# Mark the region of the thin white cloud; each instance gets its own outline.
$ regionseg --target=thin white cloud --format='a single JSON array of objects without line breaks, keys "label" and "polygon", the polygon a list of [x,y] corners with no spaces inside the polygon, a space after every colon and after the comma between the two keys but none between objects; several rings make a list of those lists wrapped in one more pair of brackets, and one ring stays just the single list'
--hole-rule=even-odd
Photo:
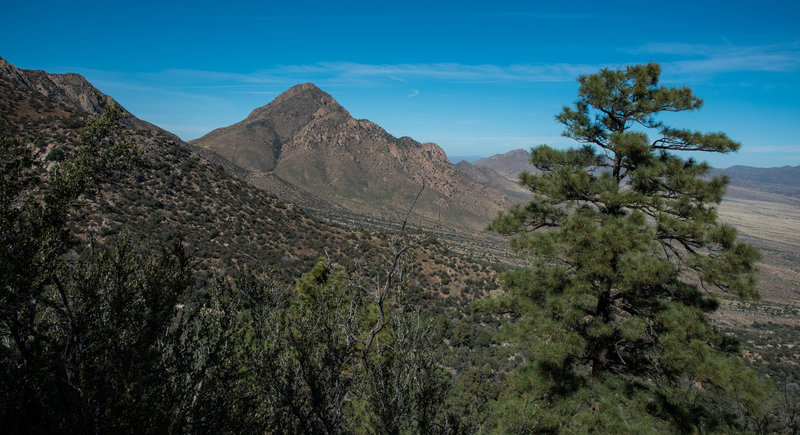
[{"label": "thin white cloud", "polygon": [[380,64],[364,64],[345,62],[329,62],[306,66],[302,68],[293,67],[288,71],[302,71],[328,74],[341,78],[375,78],[382,77],[405,80],[414,79],[429,79],[460,82],[491,82],[512,81],[535,82],[550,82],[573,81],[577,75],[597,70],[597,65],[564,64],[540,65],[519,64],[506,66],[489,64],[477,65],[471,65],[455,63]]},{"label": "thin white cloud", "polygon": [[[210,104],[222,101],[219,97],[205,92],[187,92],[183,90],[187,88],[156,86],[149,86],[145,84],[137,84],[134,82],[127,82],[123,80],[113,81],[98,79],[90,82],[101,91],[110,95],[115,98],[118,98],[121,91],[143,95],[152,95],[167,96],[184,100],[193,100],[202,101]],[[201,87],[200,89],[206,89]]]},{"label": "thin white cloud", "polygon": [[415,89],[410,95],[408,95],[409,98],[418,96],[420,91]]},{"label": "thin white cloud", "polygon": [[793,72],[800,71],[800,41],[791,43],[755,46],[745,46],[729,44],[719,45],[672,43],[646,44],[627,51],[634,54],[651,54],[677,57],[681,58],[661,64],[673,74],[689,75],[722,73],[729,72]]},{"label": "thin white cloud", "polygon": [[215,71],[180,69],[169,69],[157,74],[136,74],[142,79],[158,81],[166,85],[184,88],[219,87],[223,84],[232,84],[257,86],[262,85],[283,85],[311,81],[319,83],[349,85],[375,84],[387,80],[397,81],[406,83],[412,80],[427,80],[470,83],[529,82],[571,82],[579,75],[596,71],[603,66],[583,64],[570,64],[534,65],[529,64],[497,65],[486,64],[474,65],[451,63],[368,64],[348,62],[323,62],[321,63],[278,66],[274,68],[245,74]]},{"label": "thin white cloud", "polygon": [[[479,84],[518,83],[571,83],[580,75],[593,73],[604,67],[620,67],[625,64],[597,64],[575,63],[494,65],[490,64],[433,63],[376,64],[348,62],[320,62],[310,64],[282,65],[249,73],[184,69],[170,69],[153,73],[125,73],[84,70],[101,82],[122,86],[140,86],[145,90],[195,98],[203,94],[203,90],[226,89],[229,94],[267,95],[279,92],[296,83],[313,82],[323,87],[345,86],[350,87],[381,86],[391,82],[416,83],[423,81],[445,83]],[[661,61],[665,82],[698,81],[711,79],[715,74],[730,72],[800,72],[800,42],[757,46],[739,46],[728,43],[717,45],[673,43],[658,43],[642,45],[624,51],[633,56],[632,62],[640,61],[643,55]],[[415,89],[408,97],[420,95]]]},{"label": "thin white cloud", "polygon": [[267,72],[261,72],[249,74],[245,74],[215,71],[184,69],[169,69],[158,74],[170,77],[177,77],[185,79],[190,79],[194,81],[209,82],[227,82],[250,83],[278,83],[283,80],[279,77],[275,77]]}]

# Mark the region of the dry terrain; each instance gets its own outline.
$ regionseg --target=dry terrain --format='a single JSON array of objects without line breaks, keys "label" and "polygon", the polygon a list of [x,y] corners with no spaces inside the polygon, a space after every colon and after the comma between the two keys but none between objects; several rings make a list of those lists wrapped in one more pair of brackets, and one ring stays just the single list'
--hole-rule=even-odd
[{"label": "dry terrain", "polygon": [[754,362],[782,362],[783,369],[770,371],[775,376],[797,380],[797,376],[800,371],[800,300],[800,200],[793,197],[766,192],[746,187],[731,186],[719,210],[721,219],[735,226],[740,231],[740,237],[758,247],[763,254],[759,267],[761,272],[759,286],[762,297],[760,301],[741,302],[725,296],[722,301],[722,309],[715,313],[714,319],[722,327],[735,333],[744,340],[746,352]]}]

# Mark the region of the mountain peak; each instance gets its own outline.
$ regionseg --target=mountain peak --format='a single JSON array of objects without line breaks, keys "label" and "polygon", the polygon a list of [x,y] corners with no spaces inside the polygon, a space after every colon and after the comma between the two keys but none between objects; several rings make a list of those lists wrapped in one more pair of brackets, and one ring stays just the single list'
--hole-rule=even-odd
[{"label": "mountain peak", "polygon": [[328,94],[310,82],[293,86],[279,95],[266,105],[256,108],[242,121],[230,126],[220,128],[190,142],[205,148],[216,150],[235,164],[247,170],[270,171],[274,169],[284,144],[291,142],[295,135],[315,120],[326,120],[339,124],[350,119],[349,113]]},{"label": "mountain peak", "polygon": [[311,116],[321,109],[331,113],[340,113],[349,118],[349,113],[330,95],[322,90],[312,83],[304,83],[293,86],[279,95],[267,105],[258,108],[252,111],[245,121],[252,121],[260,119],[272,117],[275,113],[290,114],[297,117],[306,118]]},{"label": "mountain peak", "polygon": [[316,86],[312,83],[304,83],[295,85],[278,95],[270,104],[271,105],[282,104],[294,100],[302,101],[307,104],[310,103],[315,103],[321,105],[339,105],[332,96]]},{"label": "mountain peak", "polygon": [[278,98],[290,98],[299,95],[307,94],[312,95],[323,95],[329,97],[331,96],[329,95],[312,83],[308,82],[309,83],[304,83],[295,85],[280,94]]}]

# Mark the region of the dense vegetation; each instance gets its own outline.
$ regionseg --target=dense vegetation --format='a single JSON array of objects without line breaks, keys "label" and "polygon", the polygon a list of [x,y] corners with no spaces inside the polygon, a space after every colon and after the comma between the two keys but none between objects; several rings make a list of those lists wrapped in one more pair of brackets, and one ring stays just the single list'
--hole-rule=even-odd
[{"label": "dense vegetation", "polygon": [[[115,109],[88,121],[62,110],[59,120],[37,117],[27,133],[8,122],[0,127],[19,138],[3,138],[0,150],[0,243],[0,391],[2,427],[14,432],[248,432],[359,433],[585,431],[797,431],[797,392],[785,382],[776,394],[741,361],[735,338],[719,335],[706,319],[716,305],[711,284],[742,297],[753,297],[752,265],[757,253],[737,241],[731,229],[716,223],[713,205],[718,202],[725,182],[699,178],[707,167],[666,153],[694,145],[725,152],[737,146],[723,135],[705,135],[666,128],[651,116],[661,110],[697,109],[700,101],[688,90],[657,87],[658,67],[647,65],[582,77],[578,103],[558,116],[571,137],[607,151],[599,157],[591,147],[567,151],[538,148],[531,161],[545,172],[522,177],[534,194],[533,201],[496,219],[494,229],[520,234],[511,245],[531,260],[531,267],[504,273],[504,296],[481,299],[493,289],[494,268],[456,256],[427,235],[400,225],[392,235],[325,226],[292,206],[265,195],[149,132],[118,132]],[[627,131],[635,124],[660,131],[664,139],[651,143],[639,130]],[[699,271],[694,279],[681,271]]]}]

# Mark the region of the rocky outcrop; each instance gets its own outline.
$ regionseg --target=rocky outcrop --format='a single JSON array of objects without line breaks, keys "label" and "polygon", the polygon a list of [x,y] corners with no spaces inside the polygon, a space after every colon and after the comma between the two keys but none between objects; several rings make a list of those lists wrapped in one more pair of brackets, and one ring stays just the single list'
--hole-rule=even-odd
[{"label": "rocky outcrop", "polygon": [[[103,112],[107,106],[118,104],[114,99],[98,90],[82,76],[74,73],[54,74],[38,70],[27,70],[17,68],[4,59],[0,58],[0,75],[19,87],[30,90],[49,99],[73,109],[91,114],[98,114]],[[125,125],[136,129],[157,131],[161,133],[166,133],[176,139],[180,140],[175,136],[154,125],[136,118],[122,107],[123,117],[121,122]]]}]

